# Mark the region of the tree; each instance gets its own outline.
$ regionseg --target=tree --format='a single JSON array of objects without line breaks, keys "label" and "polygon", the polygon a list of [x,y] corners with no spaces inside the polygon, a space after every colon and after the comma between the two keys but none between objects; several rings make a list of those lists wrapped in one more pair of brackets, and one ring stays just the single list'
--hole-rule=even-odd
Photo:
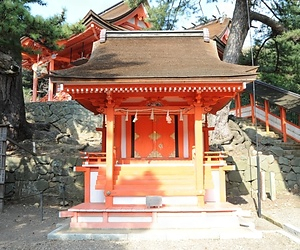
[{"label": "tree", "polygon": [[69,26],[65,24],[65,9],[62,13],[49,18],[45,19],[40,16],[31,16],[30,11],[29,4],[35,3],[41,5],[47,5],[41,0],[1,0],[0,3],[0,88],[0,124],[7,124],[9,127],[8,135],[12,138],[19,141],[27,138],[31,138],[33,132],[34,126],[27,123],[25,116],[25,109],[22,85],[22,49],[20,41],[21,37],[26,36],[46,47],[54,51],[60,49],[56,43],[57,40],[68,37],[75,31],[79,31],[78,25]]},{"label": "tree", "polygon": [[[297,0],[236,0],[232,21],[232,26],[228,42],[224,54],[224,61],[232,63],[238,63],[242,52],[243,45],[248,33],[252,21],[257,21],[263,23],[272,29],[272,35],[281,35],[285,30],[284,24],[275,18],[269,17],[267,11],[272,13],[274,6],[278,5],[281,2],[288,2],[297,3]],[[149,3],[153,5],[149,9],[150,20],[154,29],[163,30],[171,30],[176,28],[179,20],[179,17],[183,15],[187,16],[198,15],[199,22],[208,21],[213,19],[203,16],[202,6],[201,0],[150,0]],[[126,0],[129,4],[132,7],[142,2],[149,2],[146,0]],[[206,0],[207,4],[209,2],[227,1],[229,0]]]},{"label": "tree", "polygon": [[[268,38],[272,37],[278,41],[281,39],[285,40],[286,36],[291,36],[291,34],[287,33],[291,27],[291,22],[294,18],[299,16],[299,12],[294,11],[292,16],[290,12],[283,11],[287,9],[282,7],[286,4],[291,8],[295,8],[299,7],[299,0],[236,0],[232,19],[232,23],[230,33],[224,53],[223,58],[225,62],[237,64],[241,61],[243,45],[253,21],[259,22],[268,28],[268,32],[264,36]],[[202,13],[201,1],[169,0],[156,0],[155,8],[150,8],[149,12],[151,23],[154,24],[156,29],[174,29],[178,20],[178,15],[184,13]],[[221,139],[217,142],[228,141],[228,133],[222,135],[220,134],[214,136]],[[129,3],[133,5],[142,2],[137,0],[128,0]],[[209,19],[202,16],[198,21],[209,20]],[[298,36],[292,35],[293,38],[297,37],[296,42],[299,38],[299,32],[296,32]],[[295,63],[299,70],[299,57]],[[222,115],[223,119],[228,120],[228,115]],[[284,51],[292,47],[286,44]],[[295,79],[299,79],[299,73],[295,73]],[[278,18],[284,14],[287,18],[283,19]],[[218,2],[218,0],[207,0],[207,2]],[[221,133],[225,130],[220,127],[219,132]],[[248,60],[248,64],[252,65],[252,60]],[[295,58],[299,53],[298,49],[298,53],[294,53]],[[224,125],[224,120],[219,123]],[[155,1],[150,0],[150,3]],[[226,109],[228,105],[224,108]]]},{"label": "tree", "polygon": [[300,46],[300,3],[297,1],[281,1],[276,4],[273,9],[274,16],[284,24],[285,30],[283,33],[275,36],[268,30],[268,27],[264,26],[257,30],[255,45],[253,49],[255,57],[254,62],[260,66],[260,78],[261,80],[278,86],[294,92],[300,93],[300,60],[299,56]]},{"label": "tree", "polygon": [[148,12],[149,16],[148,20],[151,24],[151,29],[156,30],[173,30],[175,29],[180,17],[184,16],[189,17],[194,14],[198,12],[198,4],[195,3],[195,1],[187,0],[149,0],[151,1],[143,0],[125,0],[129,5],[131,7],[135,7],[143,2],[147,5],[148,2],[153,3],[151,7],[149,5]]}]

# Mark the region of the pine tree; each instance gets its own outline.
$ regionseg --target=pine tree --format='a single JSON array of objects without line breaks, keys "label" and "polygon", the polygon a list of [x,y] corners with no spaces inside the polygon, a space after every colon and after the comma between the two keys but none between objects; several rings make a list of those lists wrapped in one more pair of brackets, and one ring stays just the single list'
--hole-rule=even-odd
[{"label": "pine tree", "polygon": [[20,39],[24,36],[28,37],[53,51],[59,49],[55,41],[70,36],[74,31],[71,26],[65,24],[65,9],[62,13],[49,18],[45,19],[40,16],[31,16],[29,4],[47,5],[41,0],[1,0],[0,3],[0,124],[5,124],[9,126],[9,132],[8,136],[19,141],[27,138],[31,138],[33,132],[34,126],[27,123],[25,116],[25,109],[22,84],[22,49]]},{"label": "pine tree", "polygon": [[299,1],[280,1],[273,9],[274,13],[279,20],[284,24],[285,30],[282,34],[275,36],[265,27],[259,30],[260,38],[256,40],[255,53],[256,51],[256,63],[260,65],[260,78],[264,81],[278,86],[294,92],[300,93],[300,37],[300,5]]},{"label": "pine tree", "polygon": [[[263,24],[269,28],[270,32],[266,34],[275,38],[280,39],[287,35],[285,32],[292,22],[287,22],[288,19],[278,19],[274,12],[276,8],[284,4],[289,4],[292,8],[296,5],[300,5],[298,0],[236,0],[232,20],[230,34],[224,52],[223,59],[225,62],[237,64],[241,61],[243,45],[249,31],[252,22],[257,21]],[[197,0],[184,1],[186,0],[150,0],[150,2],[156,2],[155,8],[150,8],[149,12],[151,23],[154,24],[156,29],[174,29],[180,14],[197,13],[201,17],[201,3],[206,4]],[[126,0],[132,5],[142,2],[138,0]],[[295,66],[299,68],[299,59],[294,58]],[[212,2],[225,1],[227,0],[206,0],[206,2]],[[287,42],[283,51],[292,47]],[[226,139],[226,135],[221,133],[218,137]],[[299,78],[299,73],[294,73],[295,79]],[[267,16],[263,9],[272,14]],[[294,16],[289,16],[291,21],[294,19]],[[199,20],[201,21],[206,18],[202,16]],[[228,116],[222,116],[227,121]],[[298,56],[299,52],[294,54],[294,56]],[[283,56],[281,60],[286,60]],[[251,65],[251,60],[247,61]],[[221,120],[220,124],[225,124]],[[288,66],[284,69],[288,70]],[[225,131],[221,129],[220,132]]]}]

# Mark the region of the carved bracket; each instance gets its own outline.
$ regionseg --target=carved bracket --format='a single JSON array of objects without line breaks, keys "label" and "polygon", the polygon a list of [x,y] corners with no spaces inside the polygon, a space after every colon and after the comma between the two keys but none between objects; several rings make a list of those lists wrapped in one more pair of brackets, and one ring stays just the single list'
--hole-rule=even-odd
[{"label": "carved bracket", "polygon": [[111,105],[113,102],[112,94],[111,91],[107,91],[106,93],[107,97],[106,95],[107,104]]},{"label": "carved bracket", "polygon": [[105,114],[105,108],[104,107],[100,107],[96,109],[99,113],[100,114]]}]

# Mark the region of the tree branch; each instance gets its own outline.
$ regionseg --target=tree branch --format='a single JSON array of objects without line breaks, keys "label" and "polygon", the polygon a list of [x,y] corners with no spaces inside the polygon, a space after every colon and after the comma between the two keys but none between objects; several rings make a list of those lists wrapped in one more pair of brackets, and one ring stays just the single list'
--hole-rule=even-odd
[{"label": "tree branch", "polygon": [[257,61],[260,53],[262,49],[266,43],[267,41],[271,39],[271,37],[267,37],[260,46],[257,51],[257,53],[254,60],[255,64],[256,65],[257,65]]},{"label": "tree branch", "polygon": [[281,23],[282,21],[269,5],[263,0],[260,1],[269,9],[269,10]]},{"label": "tree branch", "polygon": [[265,24],[270,27],[271,27],[273,35],[274,36],[280,35],[281,34],[285,31],[285,27],[280,23],[265,15],[255,12],[250,12],[250,17],[252,21],[258,21]]}]

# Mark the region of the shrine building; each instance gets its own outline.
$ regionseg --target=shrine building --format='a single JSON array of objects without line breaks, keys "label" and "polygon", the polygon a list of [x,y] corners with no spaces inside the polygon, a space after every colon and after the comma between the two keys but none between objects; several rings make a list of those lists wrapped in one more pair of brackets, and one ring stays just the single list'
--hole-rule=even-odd
[{"label": "shrine building", "polygon": [[209,137],[206,114],[215,114],[239,93],[245,89],[246,84],[255,80],[257,67],[232,64],[221,61],[216,43],[211,39],[207,28],[197,30],[173,31],[123,31],[102,29],[98,40],[94,42],[89,59],[86,63],[70,68],[52,71],[50,75],[51,82],[58,85],[75,100],[96,115],[103,114],[103,125],[97,129],[102,135],[102,145],[97,152],[82,152],[83,163],[74,170],[84,172],[85,190],[84,202],[65,211],[60,215],[72,217],[70,227],[77,228],[140,228],[163,227],[200,227],[203,212],[228,212],[234,209],[226,204],[225,172],[235,169],[235,166],[228,166],[225,161],[226,152],[209,152]]}]

